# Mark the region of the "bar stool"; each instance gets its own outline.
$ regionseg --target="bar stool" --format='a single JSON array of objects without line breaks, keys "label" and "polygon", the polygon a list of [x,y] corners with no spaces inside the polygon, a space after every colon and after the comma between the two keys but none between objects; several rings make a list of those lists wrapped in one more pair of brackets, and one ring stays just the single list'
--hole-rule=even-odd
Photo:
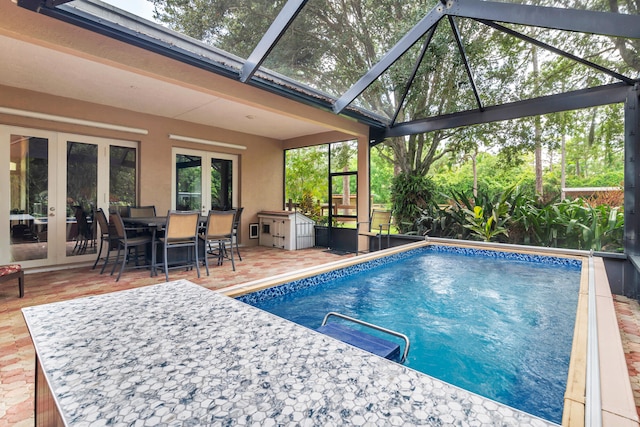
[{"label": "bar stool", "polygon": [[9,265],[0,266],[0,283],[11,280],[16,278],[18,279],[19,293],[21,299],[24,295],[24,272],[20,264],[11,264]]}]

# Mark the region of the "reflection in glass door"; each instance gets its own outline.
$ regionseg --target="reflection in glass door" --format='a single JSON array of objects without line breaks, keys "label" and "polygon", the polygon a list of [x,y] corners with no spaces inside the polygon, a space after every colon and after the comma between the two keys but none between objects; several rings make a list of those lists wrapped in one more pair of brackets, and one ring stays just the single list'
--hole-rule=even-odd
[{"label": "reflection in glass door", "polygon": [[[107,202],[110,209],[122,206],[137,206],[137,151],[135,147],[131,146],[112,145],[109,146],[109,189]],[[99,206],[105,208],[107,206]]]},{"label": "reflection in glass door", "polygon": [[233,181],[233,164],[232,160],[215,158],[211,158],[211,195],[210,210],[228,210],[234,207],[233,202],[233,189],[232,185]]},{"label": "reflection in glass door", "polygon": [[93,213],[97,205],[98,167],[98,146],[95,144],[67,141],[66,152],[67,165],[66,172],[66,243],[66,256],[76,256],[95,253],[96,249],[93,222]]},{"label": "reflection in glass door", "polygon": [[177,154],[175,163],[175,167],[176,178],[174,182],[176,183],[176,197],[175,202],[176,210],[185,211],[197,210],[200,211],[202,206],[202,156]]},{"label": "reflection in glass door", "polygon": [[10,196],[9,204],[10,210],[9,221],[11,262],[45,259],[48,257],[48,237],[49,227],[48,223],[49,167],[49,138],[17,134],[10,134]]},{"label": "reflection in glass door", "polygon": [[237,206],[237,196],[234,190],[237,185],[237,168],[235,164],[238,156],[210,152],[180,149],[174,149],[175,166],[174,171],[174,205],[176,210],[198,210],[205,216],[209,210],[227,210]]}]

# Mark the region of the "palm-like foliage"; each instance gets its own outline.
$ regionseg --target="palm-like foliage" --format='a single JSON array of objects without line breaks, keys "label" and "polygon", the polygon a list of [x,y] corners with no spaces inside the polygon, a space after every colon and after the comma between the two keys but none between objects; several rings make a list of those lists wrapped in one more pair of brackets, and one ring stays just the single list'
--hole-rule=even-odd
[{"label": "palm-like foliage", "polygon": [[623,213],[621,208],[604,205],[592,207],[582,199],[540,202],[534,197],[521,192],[518,187],[514,186],[493,196],[481,191],[475,197],[463,192],[451,192],[449,206],[443,207],[432,203],[422,213],[416,222],[419,233],[431,236],[504,242],[551,247],[616,251],[622,251],[623,223]]}]

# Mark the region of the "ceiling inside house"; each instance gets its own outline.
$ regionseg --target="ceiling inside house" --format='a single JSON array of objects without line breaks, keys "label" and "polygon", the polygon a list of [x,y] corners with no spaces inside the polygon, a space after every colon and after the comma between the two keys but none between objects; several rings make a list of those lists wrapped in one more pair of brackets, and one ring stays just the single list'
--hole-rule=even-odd
[{"label": "ceiling inside house", "polygon": [[318,125],[218,97],[207,93],[153,78],[12,38],[0,36],[0,49],[3,59],[0,63],[0,73],[3,85],[69,98],[195,123],[219,127],[235,131],[282,140],[325,132],[330,129]]}]

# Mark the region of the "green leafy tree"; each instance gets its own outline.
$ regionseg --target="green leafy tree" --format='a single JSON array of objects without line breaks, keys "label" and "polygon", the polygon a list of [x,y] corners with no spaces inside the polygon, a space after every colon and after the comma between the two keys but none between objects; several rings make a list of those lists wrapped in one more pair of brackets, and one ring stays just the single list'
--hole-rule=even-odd
[{"label": "green leafy tree", "polygon": [[370,178],[370,191],[374,205],[389,205],[391,200],[391,188],[393,177],[393,164],[389,159],[389,155],[383,157],[380,153],[382,151],[389,151],[389,148],[383,145],[379,145],[371,150],[370,163],[371,163]]},{"label": "green leafy tree", "polygon": [[434,188],[432,181],[427,177],[410,174],[399,174],[394,177],[392,188],[392,208],[396,226],[401,233],[415,232],[417,228],[416,219],[419,218],[421,211],[428,206],[433,196]]},{"label": "green leafy tree", "polygon": [[328,173],[328,161],[327,145],[321,146],[306,147],[298,149],[287,150],[285,154],[285,199],[298,203],[309,198],[323,203],[327,203]]},{"label": "green leafy tree", "polygon": [[[342,94],[374,64],[416,23],[435,5],[433,1],[400,2],[388,0],[344,0],[321,2],[308,2],[264,62],[263,66],[334,96]],[[448,157],[468,157],[480,148],[489,147],[499,150],[503,159],[520,162],[523,153],[552,151],[561,145],[557,135],[569,135],[573,138],[566,143],[603,143],[604,149],[616,153],[615,126],[601,127],[602,132],[591,132],[592,116],[577,113],[575,120],[565,121],[560,134],[552,116],[521,119],[503,123],[432,132],[390,139],[384,142],[387,148],[377,154],[394,164],[394,174],[426,176],[434,164]],[[529,44],[472,20],[452,19],[452,23],[459,28],[483,105],[492,105],[607,83],[612,79],[590,68],[550,53],[536,50]],[[448,20],[442,20],[435,31],[406,98],[402,98],[408,79],[417,63],[428,35],[410,49],[355,101],[354,106],[364,107],[382,116],[404,122],[478,107],[471,85]],[[246,59],[284,4],[285,0],[150,0],[156,7],[156,18],[181,32]],[[516,30],[540,38],[547,43],[625,73],[640,70],[638,41],[620,40],[577,33],[512,26]],[[587,5],[590,9],[638,13],[638,0],[597,0]],[[574,158],[568,169],[578,176],[591,168],[590,158]],[[584,3],[570,1],[562,6],[584,8]],[[576,154],[589,151],[575,147],[567,150]],[[532,72],[532,64],[538,58],[537,72]],[[558,5],[548,0],[538,4],[552,6]],[[544,171],[538,168],[538,179]]]}]

